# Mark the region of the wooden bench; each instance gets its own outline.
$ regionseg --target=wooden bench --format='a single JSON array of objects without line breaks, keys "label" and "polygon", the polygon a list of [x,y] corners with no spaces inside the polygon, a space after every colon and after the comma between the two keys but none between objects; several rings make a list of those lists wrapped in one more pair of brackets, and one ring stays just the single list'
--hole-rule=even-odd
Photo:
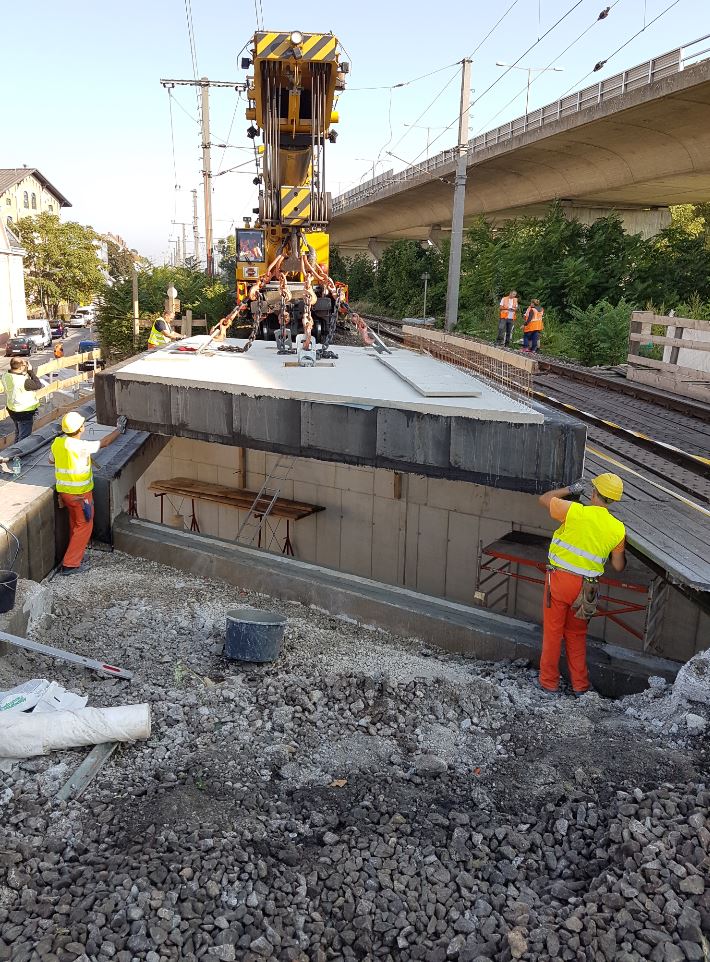
[{"label": "wooden bench", "polygon": [[[219,484],[178,477],[173,479],[157,480],[150,483],[148,490],[161,499],[161,509],[160,522],[164,522],[164,497],[174,496],[191,499],[192,511],[190,530],[199,533],[200,529],[195,512],[195,501],[200,500],[213,502],[247,512],[253,508],[255,515],[259,517],[268,511],[268,515],[286,520],[286,539],[281,553],[293,556],[294,552],[290,536],[290,524],[326,509],[322,506],[279,497],[270,509],[271,497],[265,496],[261,498],[261,504],[257,503],[258,492]],[[262,547],[260,531],[258,547]]]}]

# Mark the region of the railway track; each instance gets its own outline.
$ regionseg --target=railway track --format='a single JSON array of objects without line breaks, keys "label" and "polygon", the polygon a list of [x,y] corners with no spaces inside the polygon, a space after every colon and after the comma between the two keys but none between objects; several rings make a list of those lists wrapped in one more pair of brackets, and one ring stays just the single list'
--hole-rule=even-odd
[{"label": "railway track", "polygon": [[[659,490],[666,490],[680,500],[689,500],[705,512],[710,503],[710,410],[701,403],[628,381],[616,371],[594,371],[543,356],[539,360],[540,372],[534,376],[532,395],[538,401],[564,410],[588,424],[588,448],[598,459],[626,464]],[[374,315],[365,315],[365,319],[379,335],[395,344],[403,343],[402,321]]]}]

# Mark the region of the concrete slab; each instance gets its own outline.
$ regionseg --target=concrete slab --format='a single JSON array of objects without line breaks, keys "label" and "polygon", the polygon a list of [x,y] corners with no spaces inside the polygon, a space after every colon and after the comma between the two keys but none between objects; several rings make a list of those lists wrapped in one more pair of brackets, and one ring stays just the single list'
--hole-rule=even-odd
[{"label": "concrete slab", "polygon": [[[333,367],[308,368],[285,366],[292,358],[279,355],[274,342],[256,341],[246,354],[212,351],[197,355],[182,353],[171,347],[145,354],[123,367],[117,376],[120,381],[154,382],[187,388],[219,385],[223,392],[251,397],[269,397],[303,401],[384,407],[425,413],[513,423],[542,423],[543,416],[521,401],[510,398],[487,384],[436,359],[404,350],[394,350],[383,363],[375,351],[359,347],[338,347],[338,360]],[[201,334],[182,342],[182,346],[200,347],[210,340]],[[171,413],[178,421],[185,408],[180,404]],[[240,344],[238,340],[228,339],[227,344]],[[217,422],[224,416],[217,412]]]},{"label": "concrete slab", "polygon": [[483,385],[480,380],[453,366],[437,360],[428,355],[409,351],[398,350],[389,355],[378,355],[378,360],[424,397],[452,398],[481,397]]},{"label": "concrete slab", "polygon": [[[432,477],[441,477],[535,493],[573,481],[582,473],[586,428],[570,417],[512,397],[472,377],[478,397],[425,397],[381,362],[375,354],[362,348],[338,347],[339,358],[334,368],[286,368],[273,343],[257,341],[246,355],[214,352],[208,355],[181,354],[170,348],[138,357],[96,375],[97,413],[103,423],[114,423],[122,413],[134,429],[331,462],[371,466]],[[431,358],[432,370],[449,373],[449,366]],[[204,337],[190,339],[193,344],[204,343]]]}]

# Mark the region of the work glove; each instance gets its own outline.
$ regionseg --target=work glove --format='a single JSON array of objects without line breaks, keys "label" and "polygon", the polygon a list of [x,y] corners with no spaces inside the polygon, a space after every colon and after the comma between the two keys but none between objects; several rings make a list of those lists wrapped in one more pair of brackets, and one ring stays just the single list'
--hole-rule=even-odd
[{"label": "work glove", "polygon": [[586,481],[582,478],[581,478],[569,485],[568,490],[571,495],[580,495],[584,492],[586,485]]},{"label": "work glove", "polygon": [[128,421],[126,416],[122,415],[117,418],[117,427],[122,435],[126,433],[127,426]]}]

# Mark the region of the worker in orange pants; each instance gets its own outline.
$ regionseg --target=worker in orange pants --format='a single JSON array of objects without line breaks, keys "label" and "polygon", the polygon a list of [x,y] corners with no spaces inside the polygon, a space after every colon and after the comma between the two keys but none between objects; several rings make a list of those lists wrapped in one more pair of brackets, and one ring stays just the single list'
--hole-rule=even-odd
[{"label": "worker in orange pants", "polygon": [[70,539],[62,564],[64,569],[78,569],[81,563],[92,534],[94,516],[93,491],[89,491],[80,495],[59,494],[60,504],[67,509],[69,517]]},{"label": "worker in orange pants", "polygon": [[567,663],[574,692],[585,692],[590,686],[586,661],[586,649],[587,621],[576,617],[571,607],[582,589],[583,577],[560,569],[547,571],[543,617],[543,648],[540,664],[540,683],[543,688],[552,691],[558,688],[560,680],[559,664],[562,642],[564,637]]},{"label": "worker in orange pants", "polygon": [[118,420],[118,426],[113,432],[96,441],[86,441],[82,438],[85,428],[85,417],[78,412],[70,411],[62,418],[61,426],[63,434],[54,439],[51,447],[50,462],[54,465],[59,504],[68,510],[70,531],[69,545],[62,561],[62,574],[69,575],[79,570],[86,549],[92,533],[94,517],[92,455],[114,442],[126,429],[126,418],[122,415]]},{"label": "worker in orange pants", "polygon": [[539,684],[547,692],[556,692],[560,681],[559,662],[563,637],[565,642],[567,661],[573,692],[578,697],[590,688],[586,659],[586,637],[588,621],[595,613],[599,579],[609,558],[615,571],[622,572],[626,564],[624,524],[610,513],[609,505],[621,500],[624,485],[618,475],[606,473],[593,479],[589,506],[565,500],[569,495],[581,495],[586,487],[582,479],[567,487],[550,491],[540,496],[539,502],[560,525],[553,534],[549,550],[543,613],[543,644],[540,665]]}]

